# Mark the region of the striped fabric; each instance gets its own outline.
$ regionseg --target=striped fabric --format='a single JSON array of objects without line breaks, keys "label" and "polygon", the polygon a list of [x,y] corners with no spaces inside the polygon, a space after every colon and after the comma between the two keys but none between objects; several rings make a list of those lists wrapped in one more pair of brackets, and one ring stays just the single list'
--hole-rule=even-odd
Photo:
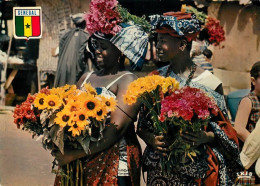
[{"label": "striped fabric", "polygon": [[212,74],[213,72],[213,67],[210,63],[206,61],[206,57],[202,54],[201,55],[195,56],[193,59],[193,60],[195,63],[196,64],[201,67],[205,70],[207,70],[211,72]]}]

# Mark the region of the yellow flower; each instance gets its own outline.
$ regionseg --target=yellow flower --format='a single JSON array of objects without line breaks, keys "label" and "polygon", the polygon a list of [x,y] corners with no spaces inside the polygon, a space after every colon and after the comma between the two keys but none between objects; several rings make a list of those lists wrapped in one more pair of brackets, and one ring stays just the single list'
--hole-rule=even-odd
[{"label": "yellow flower", "polygon": [[100,121],[104,120],[107,115],[108,111],[104,108],[100,108],[96,113],[96,117],[95,115],[96,120]]},{"label": "yellow flower", "polygon": [[70,125],[71,127],[67,130],[72,132],[72,136],[76,137],[74,136],[79,135],[80,135],[81,131],[82,131],[86,128],[79,125],[75,122],[74,122]]},{"label": "yellow flower", "polygon": [[60,126],[61,127],[65,127],[70,121],[71,123],[71,117],[70,113],[67,112],[63,110],[64,111],[58,112],[56,115],[56,119],[55,117],[54,122]]},{"label": "yellow flower", "polygon": [[63,90],[59,87],[55,88],[50,89],[50,94],[59,95],[62,91]]},{"label": "yellow flower", "polygon": [[59,97],[60,96],[49,94],[51,95],[46,96],[45,103],[45,104],[47,108],[47,109],[51,109],[55,110],[60,108],[61,107],[63,102],[62,101]]},{"label": "yellow flower", "polygon": [[116,109],[117,101],[112,97],[106,97],[102,96],[101,99],[102,97],[102,102],[103,102],[105,106],[107,111],[110,112],[114,111]]},{"label": "yellow flower", "polygon": [[135,103],[136,103],[137,99],[137,97],[133,96],[130,95],[132,94],[128,95],[124,95],[124,103],[130,105],[131,105]]},{"label": "yellow flower", "polygon": [[76,101],[74,103],[74,100],[68,100],[67,104],[64,106],[64,111],[69,112],[76,112],[80,110],[81,108],[82,110],[82,104],[80,102]]},{"label": "yellow flower", "polygon": [[85,85],[84,83],[84,87],[86,91],[86,92],[94,96],[97,95],[96,89],[92,87],[90,83],[86,83]]},{"label": "yellow flower", "polygon": [[84,127],[88,125],[89,125],[90,122],[89,121],[88,119],[87,121],[88,117],[88,116],[84,110],[80,110],[80,111],[75,113],[73,117],[73,121],[77,123],[77,125],[81,126],[79,127]]},{"label": "yellow flower", "polygon": [[40,110],[42,110],[46,108],[46,104],[45,103],[46,101],[45,100],[47,96],[47,95],[43,93],[38,93],[40,94],[37,94],[35,99],[34,102],[34,106],[38,108]]},{"label": "yellow flower", "polygon": [[97,112],[100,110],[101,106],[102,106],[100,101],[96,98],[92,96],[88,96],[88,98],[87,96],[83,102],[83,107],[87,113],[88,117],[89,116],[95,117]]},{"label": "yellow flower", "polygon": [[163,93],[165,93],[170,89],[173,91],[179,88],[179,82],[175,80],[175,79],[171,77],[166,77],[168,78],[165,78],[163,83],[162,85],[162,89]]},{"label": "yellow flower", "polygon": [[178,88],[178,83],[174,78],[168,77],[166,78],[162,76],[157,75],[154,75],[150,76],[139,78],[131,83],[129,85],[125,95],[124,96],[124,102],[130,105],[136,102],[138,98],[140,98],[143,94],[148,93],[150,94],[151,92],[153,95],[153,91],[158,87],[162,87],[161,88],[164,94],[165,93],[171,88],[176,89]]}]

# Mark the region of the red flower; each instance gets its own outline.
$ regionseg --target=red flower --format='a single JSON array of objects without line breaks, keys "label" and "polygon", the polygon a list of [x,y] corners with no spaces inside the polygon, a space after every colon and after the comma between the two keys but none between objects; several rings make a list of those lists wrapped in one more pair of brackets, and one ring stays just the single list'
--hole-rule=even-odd
[{"label": "red flower", "polygon": [[180,117],[184,119],[184,120],[191,121],[192,119],[196,119],[196,118],[204,120],[209,118],[211,113],[215,115],[217,115],[217,106],[212,98],[208,97],[202,90],[195,88],[187,87],[185,87],[181,89],[174,92],[169,96],[165,97],[162,102],[160,120],[163,121],[165,120],[165,117],[171,118],[172,117]]},{"label": "red flower", "polygon": [[210,17],[208,17],[205,25],[205,29],[207,30],[209,37],[208,41],[215,46],[219,45],[220,43],[221,42],[225,40],[225,36],[224,38],[225,33],[223,28],[224,27],[220,26],[220,21],[214,18]]}]

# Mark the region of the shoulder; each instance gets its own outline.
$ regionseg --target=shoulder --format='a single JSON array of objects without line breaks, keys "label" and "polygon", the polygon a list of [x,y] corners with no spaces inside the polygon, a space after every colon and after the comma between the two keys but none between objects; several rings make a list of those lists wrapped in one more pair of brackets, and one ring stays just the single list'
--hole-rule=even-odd
[{"label": "shoulder", "polygon": [[243,107],[243,109],[246,108],[252,108],[252,103],[251,99],[247,96],[243,98],[242,99],[240,103],[240,107]]},{"label": "shoulder", "polygon": [[130,83],[135,80],[138,79],[137,75],[136,75],[133,73],[129,71],[123,71],[121,76],[123,77],[120,78],[120,82],[125,84]]}]

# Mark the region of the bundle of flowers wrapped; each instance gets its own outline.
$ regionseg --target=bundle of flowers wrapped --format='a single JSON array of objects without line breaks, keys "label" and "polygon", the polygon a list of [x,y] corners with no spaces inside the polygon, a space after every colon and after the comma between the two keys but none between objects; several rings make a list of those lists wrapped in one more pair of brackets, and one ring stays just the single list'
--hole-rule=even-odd
[{"label": "bundle of flowers wrapped", "polygon": [[209,16],[202,12],[200,12],[195,8],[191,6],[189,6],[183,5],[181,11],[183,12],[192,13],[196,15],[196,16],[199,20],[204,26],[202,30],[206,35],[205,38],[209,43],[210,44],[214,44],[212,45],[216,46],[220,45],[221,42],[225,40],[225,32],[223,28],[220,24],[220,21],[215,18]]},{"label": "bundle of flowers wrapped", "polygon": [[199,132],[204,126],[206,127],[211,117],[218,114],[218,108],[214,100],[206,94],[202,89],[188,87],[184,87],[180,89],[173,92],[162,100],[161,105],[160,121],[168,124],[172,131],[174,131],[174,140],[170,148],[171,152],[168,156],[168,167],[174,167],[180,163],[184,163],[187,159],[187,157],[193,160],[192,156],[196,156],[196,150],[190,145],[184,142],[183,138],[181,136],[182,133],[191,132]]},{"label": "bundle of flowers wrapped", "polygon": [[132,22],[140,26],[145,30],[143,31],[149,31],[151,26],[150,25],[145,19],[145,17],[140,17],[130,14],[126,9],[119,5],[117,0],[109,0],[111,1],[103,0],[92,0],[90,4],[90,9],[88,13],[87,13],[85,17],[87,24],[87,29],[91,36],[94,32],[99,32],[105,34],[111,35],[113,36],[120,32],[122,28],[121,23],[126,23],[130,24]]},{"label": "bundle of flowers wrapped", "polygon": [[[42,143],[44,148],[52,150],[57,147],[64,155],[64,150],[65,146],[71,148],[83,149],[88,155],[89,151],[89,144],[91,140],[98,141],[102,138],[102,132],[105,127],[105,122],[109,112],[115,111],[116,105],[116,100],[112,97],[105,97],[97,94],[95,89],[89,84],[85,84],[82,90],[77,89],[75,85],[64,85],[66,86],[50,89],[45,89],[41,91],[33,96],[29,95],[26,101],[19,106],[16,107],[14,116],[16,125],[20,126],[22,125],[27,130],[35,133],[38,135],[43,134]],[[28,112],[32,113],[29,118]],[[30,125],[26,124],[30,122]]]}]

